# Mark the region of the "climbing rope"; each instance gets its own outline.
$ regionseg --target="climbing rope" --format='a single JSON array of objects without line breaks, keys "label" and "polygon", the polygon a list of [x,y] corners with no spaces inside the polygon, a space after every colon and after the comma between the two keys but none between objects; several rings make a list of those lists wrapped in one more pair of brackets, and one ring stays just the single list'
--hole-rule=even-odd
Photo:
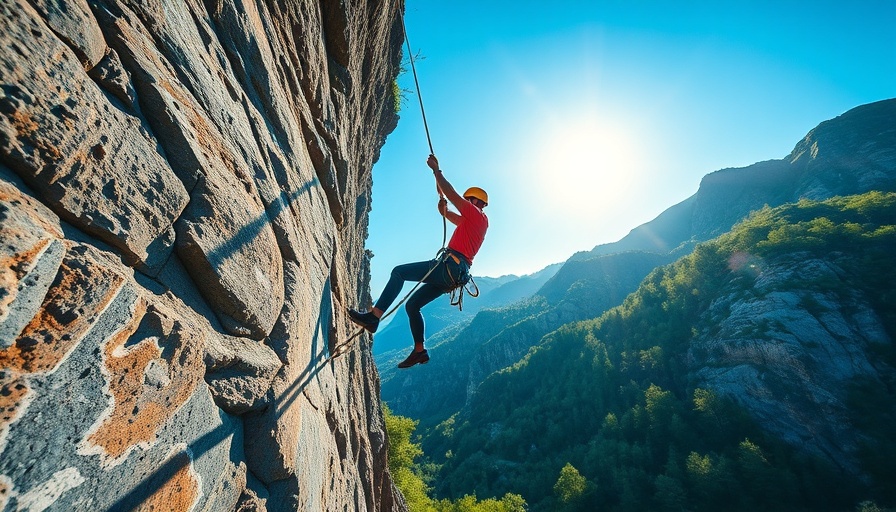
[{"label": "climbing rope", "polygon": [[[422,98],[421,89],[419,85],[418,77],[415,66],[415,60],[412,52],[404,17],[404,12],[399,5],[399,16],[401,20],[409,60],[414,80],[417,97],[421,112],[422,119],[431,156],[434,155],[433,147],[426,117],[424,103]],[[447,220],[443,215],[443,230],[442,249],[445,249],[447,237]],[[438,191],[440,198],[445,198],[440,188]]]},{"label": "climbing rope", "polygon": [[[399,4],[399,15],[401,19],[404,37],[415,85],[430,154],[434,155],[433,147],[426,117],[424,104],[420,88],[413,55],[404,18],[404,13]],[[447,240],[447,218],[442,214],[443,230],[442,248],[436,254],[435,264],[398,303],[380,317],[381,321],[395,312],[444,261],[447,256],[446,244]],[[351,336],[344,341],[336,345],[330,355],[324,362],[325,364],[345,352],[344,348],[349,346],[353,340],[363,334],[365,328],[361,327]],[[451,305],[457,305],[461,310],[464,285],[460,287],[460,296],[455,303],[455,294],[456,288],[451,291]],[[469,292],[471,296],[476,297],[480,294],[476,286],[476,294]],[[440,199],[444,199],[444,193],[438,188]]]},{"label": "climbing rope", "polygon": [[399,6],[399,14],[402,22],[402,26],[404,33],[404,37],[412,72],[414,79],[423,122],[430,151],[430,154],[434,154],[434,152],[426,118],[425,111],[416,71],[414,59],[409,40],[404,18],[404,13]]}]

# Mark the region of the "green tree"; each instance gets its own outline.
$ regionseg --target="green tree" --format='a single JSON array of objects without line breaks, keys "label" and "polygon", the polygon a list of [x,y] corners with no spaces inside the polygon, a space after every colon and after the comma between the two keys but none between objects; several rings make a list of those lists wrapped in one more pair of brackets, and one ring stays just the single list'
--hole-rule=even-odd
[{"label": "green tree", "polygon": [[423,453],[419,444],[412,442],[412,436],[417,425],[418,421],[405,417],[392,414],[390,409],[385,405],[383,405],[384,418],[388,437],[390,445],[389,449],[388,464],[390,471],[394,473],[403,468],[410,468],[414,465],[415,459]]},{"label": "green tree", "polygon": [[[843,297],[846,305],[861,295],[879,317],[887,333],[896,339],[896,266],[892,266],[892,248],[896,246],[896,193],[873,193],[821,202],[809,201],[761,210],[716,240],[698,245],[689,256],[652,271],[623,303],[600,317],[562,326],[542,338],[521,361],[485,379],[465,415],[429,433],[425,448],[444,455],[436,490],[446,496],[493,495],[524,490],[534,510],[690,510],[696,512],[723,510],[849,510],[862,500],[869,500],[866,512],[896,504],[892,479],[896,450],[891,430],[896,418],[892,387],[875,384],[850,391],[851,422],[861,433],[857,456],[868,481],[845,478],[828,460],[800,452],[772,433],[764,431],[743,406],[724,393],[694,387],[689,358],[709,359],[707,343],[693,342],[714,337],[727,313],[719,297],[744,298],[775,290],[818,291]],[[830,261],[843,272],[837,279],[806,280],[798,276],[757,287],[757,278],[773,267],[807,257]],[[876,342],[867,348],[877,367],[896,366],[896,347]],[[757,322],[751,336],[765,336],[777,327]],[[459,506],[492,503],[467,497],[452,504]],[[542,320],[532,315],[520,327]],[[522,338],[530,331],[519,329]]]},{"label": "green tree", "polygon": [[[392,414],[386,405],[382,404],[389,444],[388,465],[393,481],[404,497],[410,512],[527,512],[527,503],[520,495],[509,493],[499,500],[492,498],[478,501],[475,495],[467,495],[455,501],[447,499],[433,500],[430,496],[431,488],[426,484],[420,464],[415,461],[424,453],[418,443],[413,442],[413,436],[418,422],[409,418]],[[426,469],[434,473],[436,469]]]},{"label": "green tree", "polygon": [[387,406],[383,403],[384,418],[389,442],[388,465],[394,483],[404,496],[411,512],[432,512],[436,510],[429,495],[429,489],[420,474],[415,459],[423,453],[419,445],[411,440],[418,421],[401,416],[393,415]]},{"label": "green tree", "polygon": [[568,463],[561,469],[559,477],[554,487],[554,492],[560,501],[566,504],[573,502],[582,496],[586,489],[586,479],[580,474],[578,470],[569,463]]},{"label": "green tree", "polygon": [[711,418],[717,427],[722,427],[722,422],[720,412],[721,406],[717,397],[711,390],[698,388],[694,390],[694,396],[693,401],[695,410],[704,414]]},{"label": "green tree", "polygon": [[503,498],[499,500],[492,498],[478,501],[475,495],[467,495],[457,500],[453,501],[445,499],[435,503],[437,512],[527,512],[527,505],[524,499],[520,495],[508,493]]}]

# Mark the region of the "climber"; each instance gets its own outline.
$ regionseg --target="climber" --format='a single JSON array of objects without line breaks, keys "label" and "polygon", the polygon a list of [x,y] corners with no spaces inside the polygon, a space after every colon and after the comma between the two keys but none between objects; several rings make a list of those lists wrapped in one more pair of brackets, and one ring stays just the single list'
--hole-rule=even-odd
[{"label": "climber", "polygon": [[[440,253],[437,259],[399,265],[392,270],[390,278],[382,293],[371,310],[363,313],[352,309],[347,310],[351,320],[371,333],[376,331],[381,317],[399,294],[405,281],[417,281],[423,284],[409,299],[406,308],[415,348],[404,361],[398,364],[398,368],[408,368],[416,364],[425,364],[430,360],[424,345],[424,320],[420,309],[441,295],[466,284],[470,278],[469,269],[484,240],[488,226],[488,219],[483,209],[488,203],[488,196],[483,189],[476,187],[468,188],[463,196],[459,195],[440,170],[437,158],[431,154],[426,163],[433,171],[441,197],[438,204],[439,213],[456,226],[444,253]],[[457,213],[448,209],[448,199],[456,207]]]}]

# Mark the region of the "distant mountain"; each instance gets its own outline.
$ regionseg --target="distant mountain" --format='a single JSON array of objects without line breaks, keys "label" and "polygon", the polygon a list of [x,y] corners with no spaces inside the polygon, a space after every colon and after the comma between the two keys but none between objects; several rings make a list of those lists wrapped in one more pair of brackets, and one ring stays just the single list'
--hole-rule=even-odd
[{"label": "distant mountain", "polygon": [[636,228],[619,241],[596,246],[592,251],[575,254],[574,259],[586,259],[592,256],[634,250],[668,253],[682,247],[691,248],[695,242],[708,240],[727,231],[751,212],[766,205],[776,206],[806,198],[820,200],[840,195],[858,194],[873,190],[896,190],[896,98],[856,107],[838,117],[821,123],[807,134],[784,159],[761,162],[742,168],[727,168],[704,176],[697,192],[693,196],[666,210],[655,219]]},{"label": "distant mountain", "polygon": [[695,195],[668,209],[652,221],[634,229],[622,240],[573,255],[545,286],[530,298],[503,309],[481,312],[468,323],[451,325],[428,341],[431,359],[424,371],[397,371],[394,366],[404,353],[382,354],[377,360],[381,373],[383,398],[396,413],[420,419],[423,427],[434,425],[464,409],[487,376],[517,362],[548,333],[569,322],[593,318],[621,302],[651,270],[690,253],[697,244],[729,231],[734,224],[765,205],[776,206],[808,197],[817,199],[873,190],[896,190],[896,100],[888,100],[858,107],[811,130],[786,159],[762,162],[743,168],[719,170],[704,177]]},{"label": "distant mountain", "polygon": [[[429,337],[444,336],[445,329],[467,324],[481,309],[501,307],[531,295],[559,270],[561,263],[555,263],[537,272],[523,276],[507,275],[495,278],[491,277],[474,277],[474,282],[479,291],[479,297],[465,296],[462,309],[451,305],[448,296],[430,303],[423,309],[426,325],[426,330]],[[393,318],[376,334],[373,349],[374,356],[379,363],[382,354],[392,351],[397,351],[404,357],[413,344],[405,309],[401,307],[393,313]]]},{"label": "distant mountain", "polygon": [[[486,378],[464,411],[429,431],[422,443],[441,470],[434,479],[441,496],[522,494],[533,512],[555,510],[855,510],[866,500],[863,510],[884,510],[896,504],[896,439],[892,436],[896,411],[896,268],[892,265],[896,236],[896,193],[872,192],[820,202],[806,201],[758,212],[727,235],[698,246],[692,254],[654,271],[624,303],[596,319],[563,326],[549,335],[521,361]],[[573,497],[556,495],[562,468],[569,463],[582,482]]]}]

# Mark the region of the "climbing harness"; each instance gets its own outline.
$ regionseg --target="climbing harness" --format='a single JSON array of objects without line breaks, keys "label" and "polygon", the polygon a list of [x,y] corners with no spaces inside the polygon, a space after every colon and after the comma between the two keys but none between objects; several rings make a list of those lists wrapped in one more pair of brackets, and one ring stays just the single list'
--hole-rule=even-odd
[{"label": "climbing harness", "polygon": [[[459,307],[459,311],[462,311],[463,305],[463,296],[465,292],[474,298],[479,296],[479,290],[472,276],[468,274],[464,280],[464,275],[453,276],[450,266],[447,266],[448,256],[452,259],[459,265],[461,264],[461,254],[448,249],[448,255],[445,259],[447,272],[452,285],[448,292],[450,295],[450,305]],[[466,288],[472,283],[473,289]]]},{"label": "climbing harness", "polygon": [[[463,297],[465,292],[474,298],[479,297],[479,289],[471,275],[468,283],[464,285],[460,285],[452,289],[450,292],[451,305],[459,307],[458,308],[461,312],[463,308]],[[473,290],[468,288],[472,283]]]}]

